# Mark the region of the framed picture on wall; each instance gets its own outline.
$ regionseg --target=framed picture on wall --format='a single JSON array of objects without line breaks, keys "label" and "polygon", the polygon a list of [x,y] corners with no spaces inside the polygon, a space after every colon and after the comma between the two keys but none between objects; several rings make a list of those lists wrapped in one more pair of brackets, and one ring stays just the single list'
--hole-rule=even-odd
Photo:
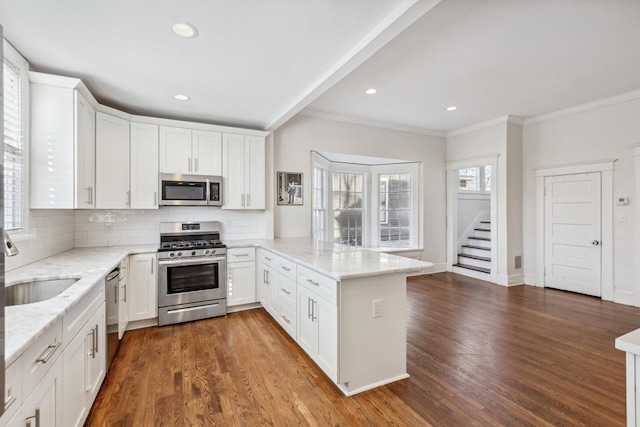
[{"label": "framed picture on wall", "polygon": [[302,185],[303,173],[277,172],[277,189],[276,193],[277,201],[277,205],[296,205],[300,206],[303,205],[303,189]]}]

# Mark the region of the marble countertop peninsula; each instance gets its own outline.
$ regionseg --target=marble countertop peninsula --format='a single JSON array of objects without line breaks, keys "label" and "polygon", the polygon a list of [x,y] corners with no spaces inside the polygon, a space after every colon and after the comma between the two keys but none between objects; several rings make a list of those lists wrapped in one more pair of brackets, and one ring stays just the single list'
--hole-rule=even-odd
[{"label": "marble countertop peninsula", "polygon": [[5,361],[7,367],[51,325],[60,318],[76,304],[95,286],[104,286],[104,277],[128,254],[157,252],[157,245],[140,245],[136,246],[121,246],[86,248],[77,248],[38,261],[5,273],[5,286],[9,286],[27,281],[66,278],[78,278],[78,281],[56,297],[37,303],[5,307]]},{"label": "marble countertop peninsula", "polygon": [[228,248],[253,247],[261,247],[303,265],[322,273],[336,280],[344,280],[354,278],[385,274],[399,273],[418,274],[426,273],[433,265],[432,263],[370,250],[335,244],[330,242],[322,242],[314,241],[310,238],[285,238],[272,240],[263,239],[259,240],[248,240],[224,241]]}]

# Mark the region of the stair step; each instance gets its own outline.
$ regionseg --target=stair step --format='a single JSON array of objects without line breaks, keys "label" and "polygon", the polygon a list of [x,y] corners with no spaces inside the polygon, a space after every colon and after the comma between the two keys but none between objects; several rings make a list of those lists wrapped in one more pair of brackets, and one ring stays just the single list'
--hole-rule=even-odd
[{"label": "stair step", "polygon": [[486,241],[491,241],[491,238],[487,237],[484,237],[470,236],[469,239],[479,240]]},{"label": "stair step", "polygon": [[468,265],[459,263],[458,264],[454,264],[455,267],[465,268],[467,269],[476,271],[488,274],[490,274],[490,269],[481,267]]},{"label": "stair step", "polygon": [[464,248],[476,249],[490,252],[491,250],[490,248],[481,246],[471,245],[462,245],[463,249]]},{"label": "stair step", "polygon": [[491,260],[491,258],[490,257],[486,257],[469,254],[460,254],[459,252],[458,257],[474,259],[475,260],[485,261],[490,262]]},{"label": "stair step", "polygon": [[476,228],[473,230],[477,231],[490,232],[491,230],[492,229],[480,228]]},{"label": "stair step", "polygon": [[491,224],[491,221],[480,221],[481,224]]}]

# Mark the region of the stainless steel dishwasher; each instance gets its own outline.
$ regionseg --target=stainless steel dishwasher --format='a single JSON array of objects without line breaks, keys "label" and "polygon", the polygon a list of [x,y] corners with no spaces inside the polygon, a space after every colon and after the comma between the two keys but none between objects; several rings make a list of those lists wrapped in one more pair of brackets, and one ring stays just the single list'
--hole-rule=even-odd
[{"label": "stainless steel dishwasher", "polygon": [[119,297],[119,279],[120,268],[118,266],[106,275],[105,282],[106,310],[107,336],[107,370],[108,370],[119,345],[120,340],[119,339],[118,329],[119,325],[119,309],[118,305]]}]

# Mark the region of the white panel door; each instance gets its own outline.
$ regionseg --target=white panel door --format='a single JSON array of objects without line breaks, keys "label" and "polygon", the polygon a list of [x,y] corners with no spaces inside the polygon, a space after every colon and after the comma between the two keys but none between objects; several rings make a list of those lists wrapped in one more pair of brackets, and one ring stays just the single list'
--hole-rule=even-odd
[{"label": "white panel door", "polygon": [[95,111],[93,108],[78,91],[74,91],[75,99],[75,121],[76,129],[75,133],[76,155],[76,208],[86,209],[95,207],[95,143]]},{"label": "white panel door", "polygon": [[601,173],[594,173],[545,177],[545,286],[595,296],[601,296]]},{"label": "white panel door", "polygon": [[265,209],[265,139],[261,137],[245,136],[246,152],[246,161],[245,178],[246,182],[245,187],[247,192],[246,209]]},{"label": "white panel door", "polygon": [[245,178],[245,149],[244,136],[235,134],[223,134],[223,190],[224,188],[223,198],[224,202],[222,208],[225,209],[245,209],[246,203]]},{"label": "white panel door", "polygon": [[162,173],[185,174],[193,174],[192,165],[193,162],[191,148],[191,129],[161,126],[159,128],[159,171]]}]

